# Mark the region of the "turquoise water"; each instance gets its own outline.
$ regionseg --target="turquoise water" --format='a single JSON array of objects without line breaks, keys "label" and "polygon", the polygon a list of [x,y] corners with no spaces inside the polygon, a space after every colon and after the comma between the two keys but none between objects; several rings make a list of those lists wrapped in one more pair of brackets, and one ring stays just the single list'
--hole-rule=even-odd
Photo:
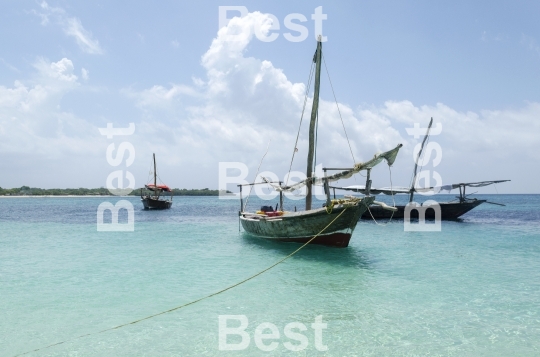
[{"label": "turquoise water", "polygon": [[[81,338],[29,354],[33,356],[261,356],[265,355],[336,356],[540,356],[540,195],[494,195],[480,197],[508,205],[504,207],[485,204],[468,213],[459,222],[443,222],[441,232],[403,232],[403,221],[380,226],[370,221],[360,221],[349,246],[343,249],[308,246],[284,263],[236,288],[176,311],[118,329]],[[141,210],[139,198],[130,198],[136,208],[134,232],[96,232],[96,209],[104,198],[0,198],[0,356],[11,356],[86,334],[100,331],[175,307],[227,287],[271,265],[297,248],[297,244],[269,242],[238,233],[237,201],[205,197],[177,197],[171,210],[159,212]],[[248,320],[249,346],[240,352],[219,350],[219,315],[245,315]],[[253,340],[255,328],[263,322],[274,323],[280,332],[279,345],[273,352],[262,352]],[[284,326],[292,322],[301,322],[306,326],[307,348],[291,353],[282,343],[292,341],[283,334]],[[311,325],[320,314],[328,327],[322,331],[322,342],[328,349],[325,353],[317,350]],[[239,336],[229,336],[229,344],[240,342]],[[261,203],[254,198],[250,198],[254,208]]]}]

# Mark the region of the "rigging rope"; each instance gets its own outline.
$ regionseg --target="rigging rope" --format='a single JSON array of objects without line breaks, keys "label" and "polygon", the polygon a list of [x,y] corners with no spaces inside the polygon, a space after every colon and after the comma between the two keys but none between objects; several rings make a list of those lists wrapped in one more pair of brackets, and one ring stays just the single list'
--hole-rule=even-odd
[{"label": "rigging rope", "polygon": [[327,74],[330,84],[335,101],[342,124],[347,141],[349,146],[353,161],[353,167],[356,163],[356,160],[355,160],[351,145],[347,134],[343,120],[341,114],[337,100],[333,87],[330,77],[329,72],[327,68],[326,63],[324,58],[324,54],[322,54],[323,62],[324,63]]},{"label": "rigging rope", "polygon": [[293,154],[291,160],[290,166],[285,184],[286,187],[288,184],[290,174],[293,162],[297,149],[298,141],[302,123],[304,113],[310,88],[313,75],[313,70],[315,66],[313,63],[312,63],[308,80],[308,83],[306,87],[306,90],[304,102],[299,126],[296,139],[294,148],[293,149]]},{"label": "rigging rope", "polygon": [[272,265],[257,273],[239,282],[214,293],[210,294],[198,299],[176,307],[127,323],[93,333],[90,333],[82,335],[56,343],[43,347],[22,353],[14,356],[15,357],[25,355],[68,342],[70,342],[81,338],[114,330],[127,326],[162,315],[175,311],[198,302],[220,294],[244,283],[262,274],[288,259],[294,255],[310,243],[332,225],[349,207],[345,207],[331,222],[318,233],[297,249],[282,259]]},{"label": "rigging rope", "polygon": [[[153,176],[154,172],[153,167],[153,160],[151,163],[151,170],[149,170],[149,173],[147,177],[147,183],[153,183]],[[164,184],[164,183],[161,179],[159,175],[156,166],[156,173],[155,171],[156,176],[160,183]]]},{"label": "rigging rope", "polygon": [[[392,212],[391,216],[387,222],[383,224],[378,222],[377,221],[374,217],[368,206],[367,205],[367,209],[371,216],[373,220],[377,225],[381,226],[385,226],[389,224],[392,221],[395,211],[392,211]],[[390,175],[391,191],[390,189],[393,202],[393,206],[394,208],[396,207],[395,200],[395,194],[393,194],[393,186],[391,170],[391,166],[389,164],[388,166]]]},{"label": "rigging rope", "polygon": [[153,161],[151,164],[151,169],[149,171],[146,182],[149,183],[151,179],[151,178],[153,175]]},{"label": "rigging rope", "polygon": [[[267,148],[265,153],[261,159],[258,169],[253,182],[255,184],[260,168],[264,159],[267,154],[271,141],[268,142]],[[251,185],[250,188],[249,192],[246,198],[246,202],[242,208],[242,211],[244,211],[247,206],[248,201],[253,187],[255,185]]]}]

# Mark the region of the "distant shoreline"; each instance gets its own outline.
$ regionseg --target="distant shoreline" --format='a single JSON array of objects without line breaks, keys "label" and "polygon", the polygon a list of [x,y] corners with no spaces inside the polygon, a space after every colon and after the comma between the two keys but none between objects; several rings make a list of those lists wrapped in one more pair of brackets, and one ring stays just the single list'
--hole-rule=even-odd
[{"label": "distant shoreline", "polygon": [[[131,195],[118,196],[112,195],[0,195],[0,199],[4,198],[8,199],[13,198],[111,198],[116,197],[118,198],[137,197],[139,196]],[[475,194],[475,196],[492,195],[540,195],[540,193],[492,193],[488,194]],[[221,197],[218,195],[176,195],[172,197]],[[224,196],[235,196],[239,197],[239,193],[229,193]],[[437,194],[440,196],[444,196],[451,195],[453,194]],[[250,196],[256,196],[254,193]],[[244,196],[245,199],[248,196]]]},{"label": "distant shoreline", "polygon": [[[61,189],[57,188],[49,189],[45,189],[26,186],[8,189],[0,187],[0,197],[121,197],[138,196],[143,193],[150,193],[143,188],[134,189],[126,195],[115,195],[115,192],[121,193],[125,193],[125,191],[116,191],[116,189],[109,190],[105,188],[73,188]],[[177,188],[169,189],[168,187],[165,196],[219,196],[232,194],[232,192],[225,190],[212,190],[207,188],[199,189],[181,189]]]},{"label": "distant shoreline", "polygon": [[[1,195],[0,199],[5,198],[7,199],[12,198],[112,198],[117,197],[117,198],[121,197],[125,198],[132,197],[139,197],[132,195],[121,196],[109,195],[22,195],[18,196],[14,195],[7,196]],[[219,197],[221,196],[215,195],[178,195],[172,197]],[[228,194],[225,196],[237,196],[234,194]]]},{"label": "distant shoreline", "polygon": [[89,197],[87,198],[112,197],[136,197],[134,196],[124,196],[104,195],[1,195],[0,198],[58,198],[82,198]]}]

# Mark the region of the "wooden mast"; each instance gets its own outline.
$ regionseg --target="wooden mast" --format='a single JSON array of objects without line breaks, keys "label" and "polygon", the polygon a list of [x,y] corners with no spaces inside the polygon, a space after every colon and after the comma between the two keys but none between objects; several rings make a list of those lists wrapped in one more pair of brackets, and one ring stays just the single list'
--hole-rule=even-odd
[{"label": "wooden mast", "polygon": [[157,179],[156,168],[155,153],[153,153],[154,169],[154,189],[156,193],[157,196]]},{"label": "wooden mast", "polygon": [[426,134],[424,138],[419,152],[416,160],[415,165],[413,177],[413,181],[410,190],[410,195],[409,202],[412,202],[415,188],[417,171],[418,166],[418,162],[420,158],[426,141],[429,135],[430,129],[432,125],[433,121],[433,118],[431,118],[430,122],[427,129]]},{"label": "wooden mast", "polygon": [[307,173],[306,175],[308,180],[306,186],[307,190],[306,195],[306,210],[310,210],[312,205],[312,182],[308,179],[312,178],[315,139],[315,129],[317,118],[319,101],[320,79],[322,49],[322,39],[320,34],[317,40],[317,49],[314,57],[314,61],[316,64],[315,81],[315,85],[310,124],[309,131],[309,146],[307,162]]}]

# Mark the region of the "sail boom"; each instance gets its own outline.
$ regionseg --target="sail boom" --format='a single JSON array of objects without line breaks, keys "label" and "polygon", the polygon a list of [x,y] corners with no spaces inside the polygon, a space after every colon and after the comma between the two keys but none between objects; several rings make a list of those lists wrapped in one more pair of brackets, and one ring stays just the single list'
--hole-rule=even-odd
[{"label": "sail boom", "polygon": [[[370,188],[369,193],[372,194],[383,194],[387,195],[404,194],[410,194],[410,189],[406,187],[394,187],[396,188],[388,187],[382,188]],[[330,188],[338,189],[343,190],[366,194],[366,190],[365,186],[359,185],[361,186],[350,186],[344,187],[330,186]]]},{"label": "sail boom", "polygon": [[449,191],[453,189],[456,189],[460,187],[470,187],[477,188],[499,183],[511,181],[512,180],[493,180],[491,181],[470,182],[468,183],[458,183],[445,185],[428,187],[424,188],[414,188],[415,192],[420,192],[437,191],[437,192],[442,190],[445,191]]},{"label": "sail boom", "polygon": [[[438,186],[429,187],[425,188],[415,188],[413,192],[424,193],[430,192],[449,191],[462,187],[472,187],[474,188],[487,186],[493,184],[511,181],[509,180],[495,180],[491,181],[487,181],[464,183],[460,183]],[[370,188],[370,193],[375,194],[384,194],[388,195],[403,194],[410,194],[411,189],[406,187],[385,187],[381,188]],[[331,188],[355,192],[359,193],[366,194],[366,188],[362,184],[357,186],[349,186],[345,187],[329,186]]]},{"label": "sail boom", "polygon": [[374,158],[366,162],[356,164],[354,168],[348,169],[326,177],[318,178],[320,177],[309,177],[302,181],[288,186],[282,186],[273,184],[269,179],[262,177],[262,179],[277,191],[284,191],[291,192],[307,185],[307,183],[311,181],[315,185],[321,185],[325,182],[331,182],[352,177],[355,174],[361,171],[373,168],[384,160],[386,160],[390,166],[393,164],[402,145],[403,144],[399,144],[393,149],[388,151],[374,156]]}]

